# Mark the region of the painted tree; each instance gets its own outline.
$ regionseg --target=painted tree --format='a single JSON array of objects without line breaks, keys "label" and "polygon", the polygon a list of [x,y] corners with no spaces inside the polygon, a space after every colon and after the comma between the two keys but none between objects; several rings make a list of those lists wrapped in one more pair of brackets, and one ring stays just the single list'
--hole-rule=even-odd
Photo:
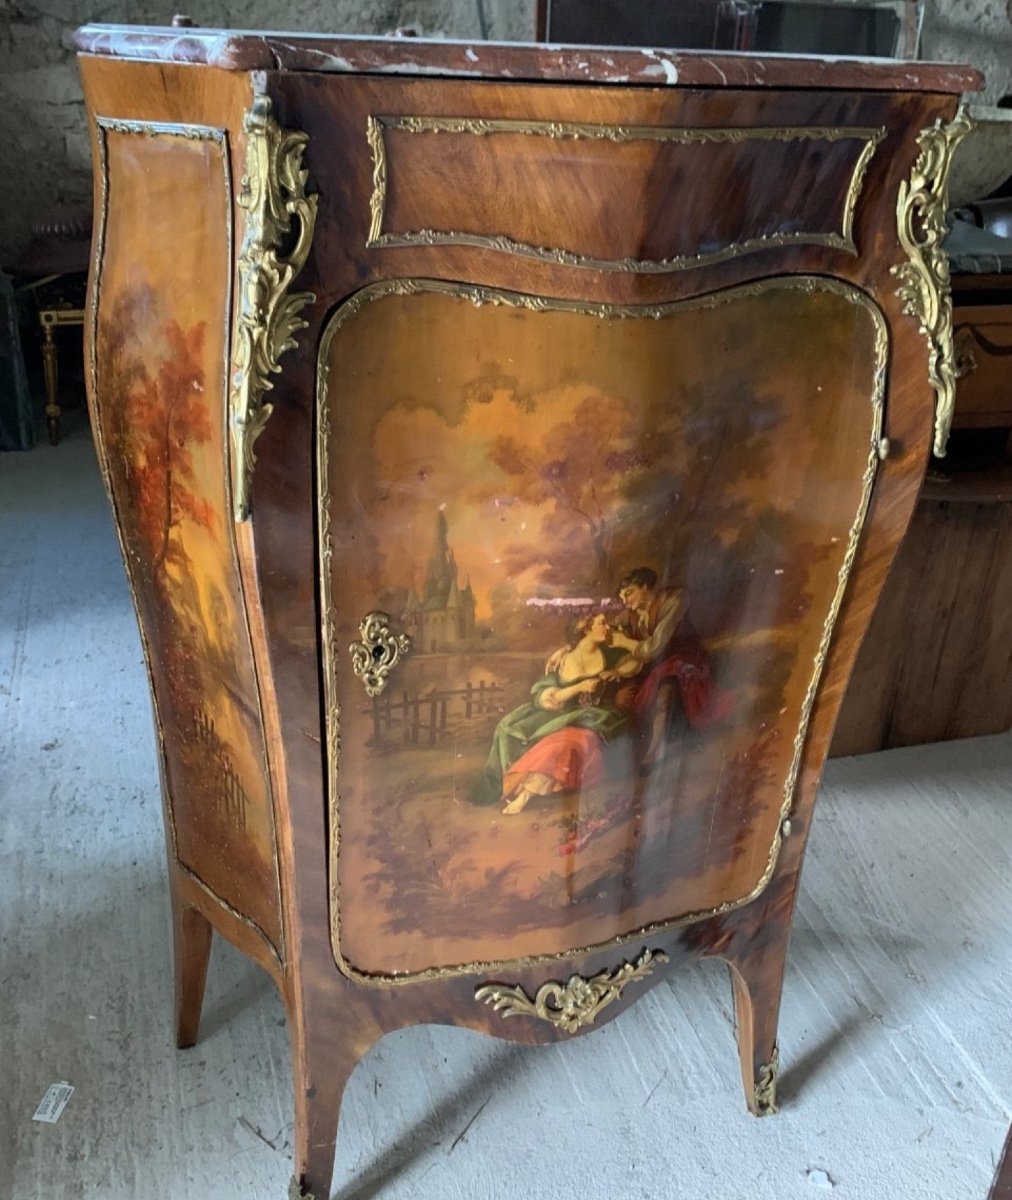
[{"label": "painted tree", "polygon": [[772,435],[785,419],[779,397],[760,392],[751,380],[729,376],[704,388],[677,386],[643,420],[648,433],[638,463],[623,476],[625,502],[620,512],[616,551],[625,569],[643,562],[657,569],[664,583],[688,586],[700,625],[722,628],[731,610],[740,609],[742,589],[749,585],[755,563],[784,541],[783,517],[771,503],[757,503],[759,489],[773,496],[776,490],[755,488],[755,483],[776,474]]},{"label": "painted tree", "polygon": [[534,568],[543,583],[563,586],[579,580],[582,586],[607,586],[613,571],[612,546],[617,509],[621,505],[623,474],[636,458],[635,423],[627,405],[620,399],[590,391],[577,406],[572,418],[555,424],[539,439],[535,432],[524,436],[520,433],[499,435],[491,441],[486,455],[508,478],[511,494],[524,503],[544,509],[537,537],[508,545],[503,556],[504,573],[512,579]]},{"label": "painted tree", "polygon": [[508,544],[501,558],[506,577],[512,581],[528,572],[552,591],[607,594],[630,567],[647,564],[657,570],[663,584],[687,586],[696,624],[706,636],[749,633],[799,619],[809,604],[808,571],[827,555],[827,547],[811,543],[806,513],[789,511],[778,504],[777,472],[785,467],[778,450],[786,420],[785,399],[774,389],[757,387],[754,379],[729,375],[704,389],[679,383],[635,412],[627,402],[588,391],[570,419],[550,427],[542,439],[522,429],[491,440],[486,456],[507,478],[511,495],[542,512],[533,537]]},{"label": "painted tree", "polygon": [[[108,448],[108,464],[133,581],[146,628],[157,631],[157,658],[173,696],[191,695],[199,686],[198,656],[188,649],[201,622],[192,561],[187,549],[184,525],[189,521],[212,533],[217,520],[209,502],[201,496],[193,450],[211,441],[213,430],[203,397],[204,323],[185,329],[173,320],[160,323],[161,339],[151,334],[158,329],[158,297],[147,287],[121,292],[101,327],[99,402]],[[160,345],[164,351],[154,367],[152,347]]]},{"label": "painted tree", "polygon": [[191,565],[180,530],[185,520],[213,532],[216,517],[210,502],[200,496],[192,449],[210,441],[213,435],[208,408],[203,399],[204,376],[202,358],[205,327],[203,321],[185,330],[171,319],[162,326],[168,350],[152,378],[145,366],[125,398],[123,409],[126,479],[139,534],[149,554],[148,567],[155,581],[171,566],[187,571]]}]

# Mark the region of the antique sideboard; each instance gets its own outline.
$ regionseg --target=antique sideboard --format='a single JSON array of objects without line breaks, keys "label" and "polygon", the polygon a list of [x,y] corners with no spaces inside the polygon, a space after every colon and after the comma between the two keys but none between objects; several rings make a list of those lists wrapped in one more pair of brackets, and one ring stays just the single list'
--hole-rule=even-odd
[{"label": "antique sideboard", "polygon": [[447,1022],[527,1043],[563,1041],[612,1019],[678,966],[708,954],[730,963],[745,1100],[757,1115],[775,1108],[778,1011],[794,898],[820,772],[852,662],[913,509],[931,445],[944,448],[953,392],[951,313],[942,236],[948,159],[963,130],[958,93],[980,86],[976,72],[934,65],[91,26],[76,37],[94,141],[96,221],[87,328],[92,421],[146,648],[159,737],[175,936],[178,1045],[195,1042],[212,928],[252,956],[278,983],[290,1020],[296,1116],[294,1195],[329,1195],[341,1093],[356,1062],[383,1033],[416,1022]]},{"label": "antique sideboard", "polygon": [[1009,646],[1012,641],[1012,287],[1012,274],[979,274],[963,271],[952,276],[954,349],[957,380],[949,453],[930,467],[917,507],[856,663],[833,738],[830,754],[860,754],[888,748],[1000,733],[1012,728],[1012,695],[1008,686]]}]

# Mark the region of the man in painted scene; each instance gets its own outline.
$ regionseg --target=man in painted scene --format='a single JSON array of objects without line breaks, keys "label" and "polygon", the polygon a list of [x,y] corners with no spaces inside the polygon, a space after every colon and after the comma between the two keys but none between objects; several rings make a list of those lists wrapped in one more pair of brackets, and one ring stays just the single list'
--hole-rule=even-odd
[{"label": "man in painted scene", "polygon": [[709,659],[689,619],[685,589],[677,587],[658,587],[658,574],[650,567],[640,566],[628,572],[619,583],[618,594],[626,610],[612,634],[612,645],[626,654],[614,667],[614,675],[631,683],[619,693],[619,705],[627,706],[639,731],[642,769],[649,770],[664,754],[681,711],[690,728],[700,730],[729,716],[733,708],[733,697],[716,686],[712,678]]}]

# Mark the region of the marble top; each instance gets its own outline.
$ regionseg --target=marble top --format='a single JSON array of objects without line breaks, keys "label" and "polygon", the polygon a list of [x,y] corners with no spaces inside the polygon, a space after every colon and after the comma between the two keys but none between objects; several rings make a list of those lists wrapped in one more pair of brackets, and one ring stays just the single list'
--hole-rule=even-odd
[{"label": "marble top", "polygon": [[863,58],[803,57],[774,54],[727,53],[620,47],[610,48],[530,43],[475,42],[405,37],[379,37],[94,24],[80,28],[74,42],[82,53],[161,62],[196,63],[236,70],[291,70],[333,73],[374,73],[510,80],[736,88],[804,88],[958,93],[979,91],[984,82],[980,72],[966,66]]}]

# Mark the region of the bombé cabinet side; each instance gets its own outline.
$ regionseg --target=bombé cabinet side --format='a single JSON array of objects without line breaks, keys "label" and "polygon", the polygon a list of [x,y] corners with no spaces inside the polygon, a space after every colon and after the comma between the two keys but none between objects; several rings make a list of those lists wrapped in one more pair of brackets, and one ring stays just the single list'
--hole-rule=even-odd
[{"label": "bomb\u00e9 cabinet side", "polygon": [[949,154],[961,133],[957,91],[977,86],[975,74],[942,68],[770,63],[670,55],[667,87],[637,57],[474,46],[464,79],[459,47],[145,31],[93,27],[78,34],[96,161],[96,225],[89,326],[92,419],[144,638],[160,740],[176,953],[178,1044],[195,1041],[212,928],[253,956],[279,984],[290,1019],[296,1110],[295,1193],[328,1195],[341,1094],[355,1063],[384,1032],[421,1021],[449,1022],[521,1042],[557,1042],[606,1022],[678,965],[709,954],[730,963],[745,1097],[756,1114],[775,1108],[778,1011],[795,891],[819,776],[852,661],[913,508],[931,442],[944,445],[952,398],[951,318],[940,238]]}]

